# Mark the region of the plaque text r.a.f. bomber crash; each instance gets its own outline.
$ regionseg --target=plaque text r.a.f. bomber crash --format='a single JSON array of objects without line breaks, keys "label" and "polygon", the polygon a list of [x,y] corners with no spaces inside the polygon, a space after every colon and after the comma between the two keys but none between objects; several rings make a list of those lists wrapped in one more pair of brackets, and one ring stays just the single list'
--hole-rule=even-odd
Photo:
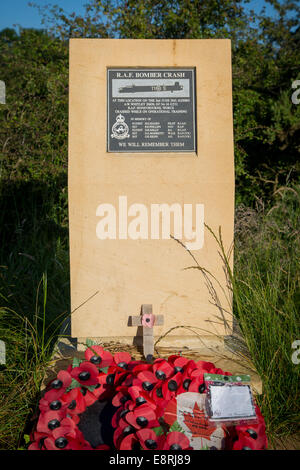
[{"label": "plaque text r.a.f. bomber crash", "polygon": [[107,152],[196,152],[196,123],[195,100],[195,72],[194,68],[186,69],[169,69],[151,68],[132,69],[113,68],[108,69],[107,80],[108,105],[107,112]]}]

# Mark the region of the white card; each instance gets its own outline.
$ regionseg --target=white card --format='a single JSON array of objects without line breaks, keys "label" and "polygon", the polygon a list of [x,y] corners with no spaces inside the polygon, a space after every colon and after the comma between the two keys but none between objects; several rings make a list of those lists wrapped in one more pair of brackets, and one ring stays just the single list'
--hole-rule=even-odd
[{"label": "white card", "polygon": [[253,404],[252,393],[249,385],[230,385],[218,386],[211,384],[209,387],[210,391],[211,419],[250,418],[255,417],[255,410]]}]

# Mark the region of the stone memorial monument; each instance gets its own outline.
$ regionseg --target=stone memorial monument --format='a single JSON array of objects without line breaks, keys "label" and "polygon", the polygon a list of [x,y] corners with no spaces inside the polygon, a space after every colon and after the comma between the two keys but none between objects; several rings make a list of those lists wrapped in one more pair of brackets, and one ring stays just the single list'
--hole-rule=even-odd
[{"label": "stone memorial monument", "polygon": [[[142,304],[152,305],[153,315],[163,319],[152,329],[156,338],[177,326],[194,326],[203,338],[228,335],[219,313],[231,326],[230,295],[216,241],[206,226],[216,233],[221,226],[224,247],[228,250],[233,241],[234,205],[234,173],[231,64],[231,44],[229,40],[130,40],[108,39],[70,39],[69,172],[70,264],[71,268],[71,335],[80,340],[88,337],[131,344],[141,328],[133,328],[129,319],[140,314]],[[176,347],[196,347],[200,340],[188,329],[174,329],[163,341]],[[206,280],[199,269],[186,269],[196,266],[192,256],[219,281],[215,285],[217,297],[213,298]]]}]

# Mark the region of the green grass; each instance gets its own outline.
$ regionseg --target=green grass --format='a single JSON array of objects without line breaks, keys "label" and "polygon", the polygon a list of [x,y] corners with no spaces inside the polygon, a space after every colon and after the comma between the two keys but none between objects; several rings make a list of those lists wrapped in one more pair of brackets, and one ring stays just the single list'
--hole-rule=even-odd
[{"label": "green grass", "polygon": [[22,435],[33,426],[31,420],[37,410],[41,382],[51,357],[53,347],[62,322],[70,310],[69,301],[69,275],[68,230],[66,222],[66,215],[62,217],[62,207],[59,194],[61,188],[54,182],[42,183],[34,182],[30,183],[1,181],[0,194],[0,338],[5,341],[7,352],[7,366],[0,369],[0,449],[15,449],[22,445]]},{"label": "green grass", "polygon": [[[68,238],[66,217],[57,217],[61,210],[55,188],[45,188],[27,193],[23,203],[24,188],[20,193],[3,193],[1,201],[1,216],[0,281],[0,338],[7,343],[7,366],[0,373],[0,449],[15,449],[25,445],[21,437],[30,430],[37,407],[40,386],[62,321],[70,310],[69,301],[69,281]],[[292,341],[300,339],[299,322],[299,272],[300,246],[299,241],[300,187],[279,190],[267,210],[259,201],[255,210],[240,206],[236,212],[236,229],[234,273],[228,272],[234,295],[234,313],[253,362],[263,380],[263,395],[258,399],[267,423],[268,437],[284,437],[299,432],[299,378],[300,366],[292,363]],[[226,254],[222,246],[222,241],[217,237],[220,252],[226,264]],[[41,198],[45,189],[47,197]]]},{"label": "green grass", "polygon": [[282,188],[277,194],[272,208],[267,211],[260,203],[256,211],[242,208],[237,213],[234,274],[233,280],[234,312],[255,366],[263,381],[263,393],[260,402],[267,425],[269,436],[286,436],[299,432],[300,414],[299,386],[300,382],[300,365],[292,363],[292,343],[300,337],[300,274],[299,270],[300,248],[300,187],[296,188]]},{"label": "green grass", "polygon": [[0,308],[0,338],[6,341],[7,364],[0,374],[0,449],[17,449],[24,445],[24,435],[31,430],[37,409],[37,405],[40,394],[40,386],[44,377],[45,371],[49,364],[55,339],[53,332],[49,334],[49,326],[46,317],[47,285],[47,280],[44,275],[42,279],[43,300],[44,308],[40,314],[37,310],[32,323],[26,316],[18,314],[7,307]]}]

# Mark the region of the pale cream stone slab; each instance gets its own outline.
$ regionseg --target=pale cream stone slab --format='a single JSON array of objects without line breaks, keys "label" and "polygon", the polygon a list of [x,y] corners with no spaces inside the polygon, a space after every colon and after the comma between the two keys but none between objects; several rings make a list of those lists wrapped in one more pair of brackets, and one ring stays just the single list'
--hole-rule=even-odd
[{"label": "pale cream stone slab", "polygon": [[[185,249],[174,240],[99,240],[96,236],[97,217],[96,210],[99,204],[109,203],[118,208],[118,196],[127,195],[128,204],[141,203],[148,207],[155,203],[204,204],[205,223],[216,233],[221,225],[224,245],[228,250],[233,240],[234,204],[234,174],[231,65],[231,44],[229,40],[134,40],[102,39],[70,39],[69,162],[69,207],[70,229],[71,295],[72,311],[72,337],[133,338],[134,328],[128,326],[128,316],[139,314],[142,304],[152,304],[154,315],[164,315],[164,325],[155,327],[156,338],[177,325],[195,326],[202,335],[226,334],[219,311],[210,295],[203,275],[196,269],[184,269],[195,264]],[[191,153],[107,153],[107,140],[107,67],[196,67],[197,135],[197,154]],[[222,286],[215,285],[224,314],[231,326],[231,308],[226,297],[230,297],[217,245],[210,233],[206,229],[203,248],[193,252],[199,263],[214,275]],[[174,330],[177,344],[188,345],[191,330]]]}]

